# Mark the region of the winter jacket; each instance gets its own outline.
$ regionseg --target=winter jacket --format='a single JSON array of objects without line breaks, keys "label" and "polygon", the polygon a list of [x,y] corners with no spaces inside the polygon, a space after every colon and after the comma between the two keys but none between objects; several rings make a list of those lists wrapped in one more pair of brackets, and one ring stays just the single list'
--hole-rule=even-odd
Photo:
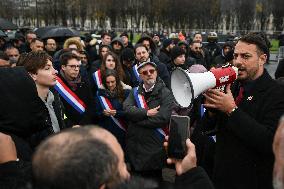
[{"label": "winter jacket", "polygon": [[91,91],[90,85],[88,81],[82,78],[81,82],[77,84],[77,89],[75,90],[70,87],[67,81],[59,74],[58,76],[71,91],[73,92],[85,103],[86,107],[85,112],[81,114],[74,108],[61,96],[60,97],[65,109],[65,122],[67,127],[71,127],[75,125],[82,125],[91,124],[95,123],[95,107],[94,98]]},{"label": "winter jacket", "polygon": [[[217,128],[216,139],[215,164],[213,175],[216,188],[221,189],[229,188],[238,189],[272,189],[272,173],[274,160],[274,156],[272,150],[272,145],[275,132],[276,131],[279,119],[284,112],[284,89],[272,79],[266,70],[265,70],[262,76],[255,80],[249,85],[244,84],[245,94],[237,109],[229,116],[218,111],[216,116],[210,118],[206,113],[202,123],[205,128],[210,129]],[[231,89],[235,99],[239,92],[239,85],[236,81]]]},{"label": "winter jacket", "polygon": [[157,78],[157,81],[152,92],[146,94],[142,86],[143,84],[141,83],[138,88],[138,93],[144,95],[147,104],[149,109],[156,108],[154,107],[160,106],[159,111],[155,116],[149,117],[147,115],[147,109],[138,108],[135,98],[134,94],[134,90],[131,91],[128,97],[123,104],[124,109],[126,114],[126,118],[129,120],[128,127],[126,149],[126,153],[129,159],[131,165],[136,171],[161,170],[165,163],[166,157],[165,151],[163,145],[163,141],[158,134],[156,129],[161,128],[165,128],[168,124],[170,119],[172,108],[174,104],[174,98],[171,92],[165,85],[161,79]]}]

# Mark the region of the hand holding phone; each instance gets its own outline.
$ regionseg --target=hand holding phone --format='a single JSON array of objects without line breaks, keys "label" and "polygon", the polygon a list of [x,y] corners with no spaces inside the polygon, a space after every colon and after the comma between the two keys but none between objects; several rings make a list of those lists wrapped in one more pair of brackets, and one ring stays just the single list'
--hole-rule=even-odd
[{"label": "hand holding phone", "polygon": [[190,120],[188,116],[184,116],[172,115],[171,118],[170,123],[170,127],[168,145],[168,156],[169,158],[182,159],[186,156],[187,152],[186,141],[190,136]]},{"label": "hand holding phone", "polygon": [[[187,152],[186,156],[182,159],[168,158],[167,161],[168,164],[175,164],[176,170],[177,175],[180,175],[184,173],[197,166],[197,160],[196,156],[195,145],[189,140],[191,139],[187,139],[186,142]],[[164,142],[164,145],[167,149],[168,145],[168,136],[166,136],[166,142]]]}]

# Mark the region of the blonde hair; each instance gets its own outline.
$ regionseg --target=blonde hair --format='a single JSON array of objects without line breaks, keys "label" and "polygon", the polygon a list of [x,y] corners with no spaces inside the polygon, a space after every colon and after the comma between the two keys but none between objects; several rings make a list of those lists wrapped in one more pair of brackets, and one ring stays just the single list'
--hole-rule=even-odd
[{"label": "blonde hair", "polygon": [[63,47],[64,49],[68,49],[71,44],[75,44],[77,46],[77,50],[79,51],[83,51],[84,49],[83,50],[83,46],[80,41],[80,39],[79,41],[77,37],[71,37],[73,38],[68,38],[64,43]]}]

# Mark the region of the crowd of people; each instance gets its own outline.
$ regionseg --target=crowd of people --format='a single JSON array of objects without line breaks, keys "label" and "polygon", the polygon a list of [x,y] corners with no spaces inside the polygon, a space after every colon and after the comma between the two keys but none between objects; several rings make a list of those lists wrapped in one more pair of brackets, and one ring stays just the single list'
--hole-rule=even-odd
[{"label": "crowd of people", "polygon": [[[87,34],[83,40],[79,37],[67,38],[61,48],[56,38],[39,39],[33,31],[28,31],[25,37],[8,41],[0,39],[0,184],[0,188],[43,188],[47,189],[74,188],[101,188],[180,188],[255,189],[284,188],[284,177],[283,150],[284,138],[283,127],[284,99],[283,74],[275,81],[263,67],[269,60],[269,42],[263,33],[249,33],[234,41],[228,41],[222,45],[217,44],[218,35],[214,32],[210,32],[207,37],[208,43],[204,44],[202,33],[195,33],[191,40],[182,35],[175,39],[162,37],[158,34],[143,34],[136,44],[131,43],[127,31],[116,36],[106,32],[101,35],[101,44]],[[225,91],[209,89],[192,101],[192,105],[186,108],[179,106],[172,93],[171,84],[171,73],[178,68],[193,73],[201,73],[230,64],[238,68],[237,80],[231,85],[227,85]],[[167,151],[170,117],[174,114],[190,117],[191,137],[186,141],[187,153],[183,159],[167,158]],[[165,179],[165,168],[175,172],[175,182],[170,182]]]}]

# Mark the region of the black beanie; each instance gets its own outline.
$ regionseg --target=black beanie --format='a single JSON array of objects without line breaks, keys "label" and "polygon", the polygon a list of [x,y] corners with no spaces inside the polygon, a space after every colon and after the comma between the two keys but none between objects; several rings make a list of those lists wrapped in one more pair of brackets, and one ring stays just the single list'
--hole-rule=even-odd
[{"label": "black beanie", "polygon": [[135,60],[134,50],[130,48],[125,48],[122,52],[121,56],[122,62],[124,60],[128,61],[132,61]]},{"label": "black beanie", "polygon": [[173,44],[173,40],[171,39],[164,39],[162,44],[163,46],[163,48],[167,48],[172,42]]},{"label": "black beanie", "polygon": [[174,60],[179,56],[185,54],[185,52],[181,47],[177,46],[176,46],[172,48],[171,51],[171,59]]}]

